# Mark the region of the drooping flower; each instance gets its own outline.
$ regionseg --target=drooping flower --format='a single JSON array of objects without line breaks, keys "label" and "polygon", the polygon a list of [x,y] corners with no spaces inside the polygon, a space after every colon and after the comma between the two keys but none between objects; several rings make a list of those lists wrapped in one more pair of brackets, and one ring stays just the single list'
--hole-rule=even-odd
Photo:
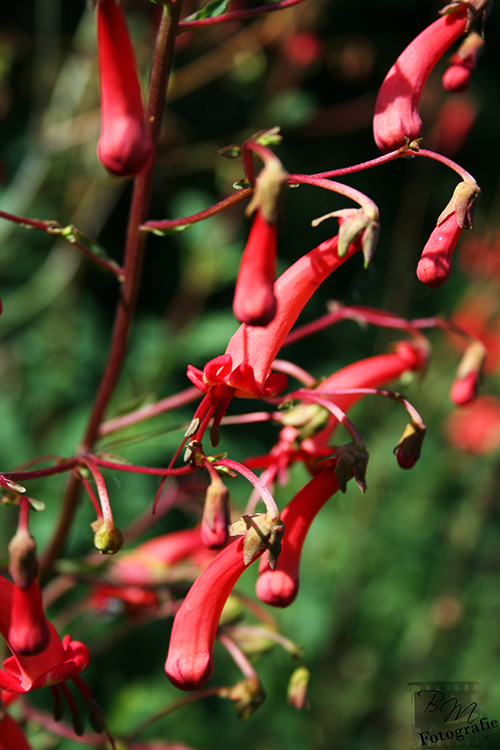
[{"label": "drooping flower", "polygon": [[[298,461],[303,461],[313,475],[324,468],[318,460],[333,451],[328,444],[339,423],[337,418],[318,404],[300,404],[280,414],[281,422],[286,425],[280,432],[279,438],[276,444],[267,455],[246,459],[245,464],[252,469],[264,468],[265,472],[260,478],[267,484],[272,483],[277,476],[282,484],[286,483],[286,471],[289,466]],[[420,340],[398,342],[393,351],[358,361],[339,370],[319,383],[317,390],[324,394],[345,413],[363,397],[362,393],[337,394],[334,392],[349,389],[378,388],[398,378],[406,371],[420,372],[424,370],[429,352]]]},{"label": "drooping flower", "polygon": [[403,147],[405,143],[417,140],[422,136],[422,123],[419,112],[422,91],[430,73],[440,58],[451,45],[462,36],[468,26],[468,3],[462,3],[437,20],[417,36],[400,55],[383,82],[377,98],[373,123],[374,138],[379,149],[384,153]]},{"label": "drooping flower", "polygon": [[12,591],[11,617],[8,635],[8,641],[14,652],[25,655],[36,655],[47,647],[50,636],[47,621],[45,617],[41,595],[37,579],[33,579],[26,590],[15,584]]},{"label": "drooping flower", "polygon": [[454,250],[463,230],[471,228],[473,211],[481,191],[475,183],[464,181],[457,186],[449,203],[439,217],[436,226],[423,249],[417,268],[417,278],[431,288],[437,288],[447,281],[450,275]]},{"label": "drooping flower", "polygon": [[112,174],[118,177],[134,176],[144,171],[152,161],[154,148],[145,121],[141,90],[135,57],[122,9],[114,0],[97,0],[97,30],[99,73],[101,100],[101,134],[98,145],[98,156],[104,167]]},{"label": "drooping flower", "polygon": [[43,607],[41,595],[37,578],[38,572],[38,561],[36,555],[36,542],[29,530],[29,519],[30,505],[29,500],[24,494],[19,500],[19,514],[18,527],[16,533],[9,543],[9,571],[14,583],[12,594],[8,640],[14,650],[24,655],[35,655],[45,649],[49,641],[49,633]]},{"label": "drooping flower", "polygon": [[76,676],[87,667],[90,660],[90,655],[87,649],[81,642],[71,641],[70,636],[66,635],[62,642],[52,624],[46,620],[46,625],[49,632],[49,643],[39,654],[27,656],[20,653],[15,650],[9,640],[9,633],[11,629],[11,617],[13,601],[14,585],[0,575],[0,631],[7,642],[13,655],[4,661],[3,668],[0,672],[0,688],[15,693],[26,693],[33,689],[54,685]]},{"label": "drooping flower", "polygon": [[[421,340],[413,341],[401,341],[396,344],[393,351],[364,359],[347,366],[334,373],[324,380],[318,387],[321,393],[332,394],[343,389],[378,388],[400,377],[405,371],[424,372],[429,353]],[[311,457],[321,455],[322,449],[333,434],[339,422],[334,415],[329,415],[328,424],[324,429],[302,443],[302,449],[310,453]],[[334,395],[332,399],[345,413],[362,398],[364,394],[356,393]]]},{"label": "drooping flower", "polygon": [[201,390],[207,394],[196,411],[188,436],[200,441],[211,418],[214,417],[214,427],[211,433],[212,445],[218,445],[218,427],[232,397],[253,398],[274,398],[287,386],[287,378],[284,374],[270,372],[273,361],[283,342],[306,303],[322,282],[339,266],[362,247],[360,237],[350,244],[344,256],[340,257],[338,253],[338,235],[322,243],[297,261],[276,280],[274,289],[277,305],[276,315],[266,327],[259,327],[242,324],[230,341],[224,354],[208,362],[203,371],[188,365],[187,377]]},{"label": "drooping flower", "polygon": [[339,483],[336,472],[336,462],[330,462],[329,466],[321,471],[302,488],[282,511],[281,518],[285,528],[281,551],[277,561],[275,570],[270,569],[267,559],[262,559],[259,568],[259,576],[256,586],[256,591],[259,598],[268,604],[280,607],[289,606],[296,598],[299,587],[299,573],[301,553],[306,536],[312,522],[321,508],[339,489]]},{"label": "drooping flower", "polygon": [[420,281],[431,288],[437,288],[447,281],[451,273],[453,253],[464,227],[459,225],[456,214],[452,212],[442,222],[438,224],[432,232],[422,252],[417,268],[417,276]]},{"label": "drooping flower", "polygon": [[213,672],[213,649],[220,617],[225,603],[238,579],[246,568],[265,550],[263,546],[249,562],[244,562],[244,539],[237,539],[221,551],[195,581],[174,619],[168,654],[165,667],[168,678],[177,687],[183,690],[195,690],[202,687],[209,679]]}]

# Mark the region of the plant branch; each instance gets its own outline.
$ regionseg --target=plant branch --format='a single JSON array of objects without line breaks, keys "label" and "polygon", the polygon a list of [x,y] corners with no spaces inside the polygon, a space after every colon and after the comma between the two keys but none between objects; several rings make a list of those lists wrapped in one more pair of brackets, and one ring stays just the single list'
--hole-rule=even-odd
[{"label": "plant branch", "polygon": [[[124,278],[118,303],[108,358],[80,450],[80,455],[90,452],[99,435],[99,427],[117,384],[124,362],[135,312],[140,282],[146,235],[139,229],[146,219],[149,207],[154,164],[135,179],[129,218],[123,265]],[[175,0],[171,5],[164,4],[154,51],[146,112],[146,122],[153,144],[157,144],[172,60],[175,41],[183,0]],[[68,483],[58,524],[41,564],[40,573],[42,580],[49,575],[54,562],[62,551],[77,508],[80,484],[77,475],[73,473]]]}]

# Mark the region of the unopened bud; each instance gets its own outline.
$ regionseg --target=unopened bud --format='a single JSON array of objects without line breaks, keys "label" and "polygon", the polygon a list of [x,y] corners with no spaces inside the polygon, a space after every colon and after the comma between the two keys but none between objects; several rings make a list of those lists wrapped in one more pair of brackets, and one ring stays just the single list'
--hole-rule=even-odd
[{"label": "unopened bud", "polygon": [[101,518],[93,522],[91,526],[95,533],[94,540],[94,545],[102,554],[113,555],[117,553],[122,548],[124,541],[123,535],[120,530],[111,523],[105,521]]},{"label": "unopened bud", "polygon": [[412,421],[407,426],[400,441],[394,450],[399,466],[404,469],[409,469],[413,467],[418,460],[420,456],[423,441],[425,436],[426,430],[424,426]]},{"label": "unopened bud", "polygon": [[310,707],[308,696],[308,689],[311,675],[309,671],[306,667],[300,666],[292,674],[289,681],[287,694],[289,703],[299,710]]},{"label": "unopened bud", "polygon": [[228,535],[228,529],[230,520],[229,515],[229,493],[227,487],[218,479],[212,481],[207,489],[203,514],[201,533],[203,543],[210,549],[217,549],[223,547],[227,541]]}]

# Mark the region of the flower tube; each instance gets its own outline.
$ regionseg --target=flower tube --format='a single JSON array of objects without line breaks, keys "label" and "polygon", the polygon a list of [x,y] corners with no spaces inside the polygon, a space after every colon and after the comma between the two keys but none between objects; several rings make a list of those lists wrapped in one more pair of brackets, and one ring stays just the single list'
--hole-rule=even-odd
[{"label": "flower tube", "polygon": [[15,693],[26,693],[33,689],[57,684],[77,675],[89,665],[90,655],[87,649],[81,642],[71,641],[70,636],[65,636],[62,642],[54,627],[50,622],[46,621],[49,637],[48,645],[39,654],[26,656],[16,651],[9,640],[9,633],[11,629],[11,614],[12,610],[14,585],[0,575],[0,631],[7,642],[13,655],[4,661],[3,668],[0,672],[0,688]]},{"label": "flower tube", "polygon": [[233,309],[236,318],[242,323],[258,326],[264,326],[271,322],[276,312],[276,299],[274,293],[274,284],[276,273],[277,234],[278,227],[277,223],[269,223],[259,209],[255,216],[242,259],[235,290]]},{"label": "flower tube", "polygon": [[238,539],[221,551],[195,581],[174,619],[165,669],[169,680],[177,687],[183,690],[195,690],[202,687],[209,679],[213,672],[213,649],[220,617],[225,603],[238,579],[246,568],[265,550],[263,546],[249,563],[244,563],[244,539]]},{"label": "flower tube", "polygon": [[[346,412],[364,396],[358,393],[334,395],[336,390],[364,388],[378,388],[400,377],[406,371],[421,372],[425,369],[429,353],[422,340],[417,341],[401,341],[396,344],[393,351],[364,359],[347,366],[334,373],[324,380],[317,388],[321,393],[332,394],[334,402],[342,411]],[[335,416],[329,414],[328,425],[313,437],[302,442],[302,449],[312,454],[321,455],[322,449],[330,438],[338,425],[338,421]]]},{"label": "flower tube", "polygon": [[246,210],[247,217],[256,213],[240,265],[233,303],[233,311],[239,322],[254,326],[267,326],[275,316],[277,304],[274,289],[274,284],[276,277],[276,263],[278,224],[287,188],[287,173],[275,155],[267,148],[251,141],[245,145],[254,147],[264,161],[264,166],[257,179],[252,199]]},{"label": "flower tube", "polygon": [[440,58],[451,45],[462,36],[468,25],[469,3],[462,3],[454,9],[437,20],[416,37],[401,54],[390,70],[380,88],[376,103],[373,125],[374,138],[379,149],[384,153],[396,150],[422,137],[422,123],[419,112],[422,91],[430,73]]},{"label": "flower tube", "polygon": [[[270,372],[273,360],[304,306],[322,282],[338,267],[363,246],[361,236],[352,242],[343,256],[338,255],[338,234],[318,246],[298,260],[279,277],[275,283],[274,290],[278,308],[273,319],[267,326],[261,327],[242,324],[230,340],[225,353],[207,363],[203,371],[188,365],[187,375],[191,382],[207,394],[196,411],[188,436],[200,441],[211,418],[216,415],[214,422],[215,433],[233,396],[245,398],[273,398],[283,391],[287,384],[287,378],[283,374]],[[216,433],[212,442],[216,446],[219,438]],[[214,428],[210,436],[214,437]]]},{"label": "flower tube", "polygon": [[121,7],[113,0],[97,0],[97,32],[99,73],[101,100],[101,133],[98,145],[99,160],[110,173],[118,177],[134,176],[144,171],[153,160],[153,144],[145,123],[144,111],[140,84],[134,52]]}]

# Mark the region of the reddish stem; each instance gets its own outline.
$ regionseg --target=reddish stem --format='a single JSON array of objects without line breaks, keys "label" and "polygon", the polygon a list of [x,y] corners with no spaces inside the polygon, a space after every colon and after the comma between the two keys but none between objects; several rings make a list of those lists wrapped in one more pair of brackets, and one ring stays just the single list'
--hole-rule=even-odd
[{"label": "reddish stem", "polygon": [[195,20],[191,21],[187,20],[179,23],[178,28],[179,33],[185,31],[189,31],[221,23],[249,18],[269,12],[275,11],[293,6],[304,0],[280,0],[271,4],[243,10],[233,11],[209,18]]},{"label": "reddish stem", "polygon": [[211,217],[240,202],[253,193],[253,188],[245,188],[238,191],[207,209],[190,216],[176,219],[154,220],[145,221],[140,230],[166,230],[181,226],[193,224]]},{"label": "reddish stem", "polygon": [[[140,228],[146,219],[149,206],[154,164],[135,179],[129,218],[124,259],[124,279],[117,308],[108,359],[80,449],[81,454],[89,453],[98,438],[100,424],[117,384],[125,359],[128,341],[134,317],[140,281],[146,236]],[[163,5],[153,59],[146,111],[146,122],[153,144],[157,144],[176,36],[183,0],[176,0],[170,4]],[[41,576],[45,577],[50,573],[53,563],[60,556],[77,509],[80,483],[76,474],[72,474],[67,487],[58,524],[41,566]]]}]

